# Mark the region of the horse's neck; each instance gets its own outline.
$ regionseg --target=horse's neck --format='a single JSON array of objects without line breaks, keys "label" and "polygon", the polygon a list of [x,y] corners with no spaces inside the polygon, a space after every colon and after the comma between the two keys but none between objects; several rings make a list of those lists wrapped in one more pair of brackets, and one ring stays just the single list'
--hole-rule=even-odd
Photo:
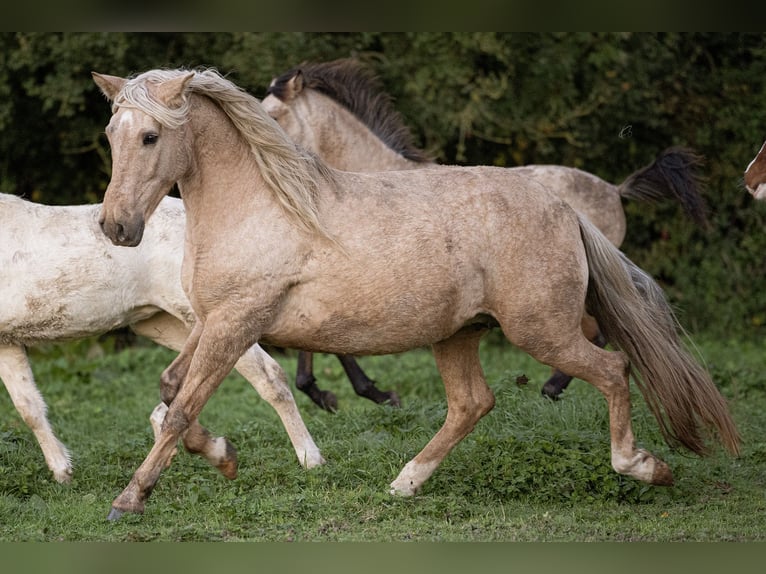
[{"label": "horse's neck", "polygon": [[[312,122],[317,122],[313,129],[316,140],[313,151],[319,154],[332,167],[345,171],[368,172],[416,169],[425,165],[406,158],[389,147],[361,121],[349,111],[326,96],[316,94],[313,99],[321,98],[318,106],[316,102],[310,104],[312,108],[304,115]],[[320,110],[329,107],[335,108],[330,110]]]},{"label": "horse's neck", "polygon": [[245,218],[248,213],[258,213],[267,216],[275,212],[282,213],[266,185],[248,145],[223,111],[205,99],[201,99],[204,113],[192,113],[189,127],[192,134],[204,134],[194,137],[192,153],[194,157],[194,167],[178,184],[186,214],[186,245],[197,244],[203,235],[215,235],[215,226],[201,225],[212,216],[225,220],[227,225],[235,225],[237,220]]}]

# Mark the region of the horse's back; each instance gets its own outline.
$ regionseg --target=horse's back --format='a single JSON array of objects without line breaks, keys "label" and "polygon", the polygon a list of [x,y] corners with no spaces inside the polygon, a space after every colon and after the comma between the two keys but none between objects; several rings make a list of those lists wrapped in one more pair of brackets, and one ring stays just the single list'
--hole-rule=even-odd
[{"label": "horse's back", "polygon": [[366,233],[361,227],[385,232],[385,237],[408,237],[429,231],[437,235],[437,240],[442,241],[441,234],[455,234],[454,239],[465,242],[471,239],[481,242],[514,241],[524,240],[533,228],[546,229],[558,224],[550,218],[552,213],[576,221],[574,214],[552,186],[536,177],[531,177],[521,168],[439,166],[416,170],[373,173],[342,173],[335,201],[328,213],[338,234],[348,233],[347,240],[352,241],[360,233]]},{"label": "horse's back", "polygon": [[339,186],[326,209],[328,228],[340,247],[313,247],[309,258],[302,259],[301,278],[290,290],[280,315],[262,340],[307,350],[367,354],[396,352],[445,339],[464,326],[521,304],[520,298],[535,299],[552,284],[560,286],[559,276],[569,281],[573,275],[583,293],[586,273],[576,214],[562,200],[536,182],[502,168],[441,167],[414,171],[367,174],[341,173],[338,177]]},{"label": "horse's back", "polygon": [[[77,338],[103,332],[147,318],[160,310],[155,305],[149,287],[158,273],[174,273],[171,262],[177,259],[175,271],[179,276],[183,233],[183,221],[178,229],[170,227],[158,228],[163,219],[176,217],[177,200],[166,202],[170,208],[162,207],[156,223],[150,226],[153,237],[141,251],[114,247],[101,231],[98,222],[100,205],[54,206],[38,204],[7,195],[0,195],[0,267],[4,276],[0,288],[0,342],[11,344],[33,344],[43,341]],[[161,240],[177,247],[178,254],[152,264],[150,250]],[[177,277],[173,289],[183,296]]]}]

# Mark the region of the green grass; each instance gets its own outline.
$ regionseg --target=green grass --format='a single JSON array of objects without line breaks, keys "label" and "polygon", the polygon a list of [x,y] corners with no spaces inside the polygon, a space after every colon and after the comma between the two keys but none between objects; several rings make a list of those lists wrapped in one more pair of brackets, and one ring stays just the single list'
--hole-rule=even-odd
[{"label": "green grass", "polygon": [[[125,515],[117,524],[105,521],[113,498],[123,489],[151,446],[152,432],[147,418],[159,398],[158,377],[175,354],[144,342],[117,354],[92,340],[31,351],[33,369],[49,406],[49,418],[60,439],[70,447],[76,469],[71,485],[58,485],[51,477],[36,442],[4,393],[0,394],[0,541],[705,541],[750,541],[766,539],[766,438],[766,354],[761,343],[698,341],[716,381],[729,401],[745,441],[742,457],[733,460],[718,451],[705,460],[668,449],[639,395],[635,394],[633,420],[638,443],[666,459],[677,476],[671,488],[652,487],[618,475],[610,468],[606,406],[602,397],[588,385],[576,380],[558,403],[542,399],[539,390],[549,371],[492,335],[481,347],[488,382],[496,394],[497,406],[447,458],[415,498],[403,499],[388,495],[388,484],[440,427],[446,411],[443,389],[429,352],[415,351],[400,355],[362,358],[360,362],[382,389],[397,389],[404,405],[399,409],[379,406],[355,396],[336,358],[317,354],[314,367],[321,386],[338,394],[340,411],[333,415],[319,410],[299,391],[294,392],[305,421],[328,462],[324,467],[305,472],[299,465],[277,415],[237,373],[229,376],[202,412],[201,421],[215,433],[227,436],[239,449],[239,477],[229,482],[200,459],[181,450],[159,480],[143,515]],[[295,372],[295,354],[277,355],[292,380]]]}]

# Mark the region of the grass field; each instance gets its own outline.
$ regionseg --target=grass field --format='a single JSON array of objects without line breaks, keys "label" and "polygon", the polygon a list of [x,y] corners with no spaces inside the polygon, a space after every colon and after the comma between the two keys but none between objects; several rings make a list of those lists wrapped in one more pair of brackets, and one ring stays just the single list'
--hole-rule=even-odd
[{"label": "grass field", "polygon": [[[638,442],[663,457],[675,472],[676,484],[670,488],[652,487],[618,475],[610,468],[606,404],[590,385],[575,380],[560,402],[545,401],[538,392],[549,371],[492,335],[483,343],[482,356],[488,382],[498,398],[496,407],[451,454],[414,499],[393,498],[387,485],[440,427],[446,412],[444,393],[429,351],[416,351],[400,355],[361,358],[362,365],[383,389],[397,389],[404,405],[400,408],[382,407],[355,396],[334,356],[317,355],[314,369],[322,387],[336,392],[340,405],[336,415],[320,411],[301,393],[294,391],[305,420],[328,464],[307,472],[299,466],[277,415],[237,373],[231,374],[205,408],[200,420],[215,433],[227,436],[239,449],[239,477],[229,482],[199,458],[182,451],[163,474],[142,515],[125,515],[117,524],[105,521],[112,500],[124,487],[150,448],[152,435],[147,417],[158,400],[158,377],[175,354],[144,342],[118,353],[95,340],[31,350],[33,369],[49,406],[50,423],[74,455],[75,475],[71,485],[60,485],[52,479],[34,438],[14,409],[7,393],[0,393],[0,541],[754,541],[766,539],[766,353],[763,344],[697,339],[697,344],[733,412],[744,439],[743,455],[735,460],[718,451],[705,460],[669,449],[662,441],[656,424],[635,391],[633,421]],[[284,365],[291,381],[295,372],[295,353],[274,356]]]}]

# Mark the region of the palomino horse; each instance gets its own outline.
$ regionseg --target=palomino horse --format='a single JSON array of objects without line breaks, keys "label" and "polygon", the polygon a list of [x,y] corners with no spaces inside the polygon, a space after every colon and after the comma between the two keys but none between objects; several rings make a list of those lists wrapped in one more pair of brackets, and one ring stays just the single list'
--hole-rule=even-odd
[{"label": "palomino horse", "polygon": [[[591,383],[605,395],[609,413],[612,464],[616,471],[659,486],[672,483],[672,473],[663,461],[635,445],[630,416],[629,375],[632,371],[667,441],[704,455],[708,434],[714,434],[733,454],[739,451],[739,437],[725,401],[704,369],[692,358],[681,341],[676,320],[657,283],[626,259],[595,227],[542,185],[515,171],[488,167],[458,167],[372,173],[337,172],[294,143],[253,97],[214,71],[152,70],[130,79],[93,73],[96,83],[112,102],[112,116],[106,130],[112,148],[113,174],[105,195],[100,222],[104,232],[116,245],[137,246],[160,198],[177,182],[188,217],[181,281],[198,319],[182,351],[161,376],[162,400],[169,406],[159,437],[123,492],[113,502],[109,518],[144,510],[146,500],[172,456],[174,446],[241,355],[258,341],[308,351],[360,355],[397,353],[430,344],[446,390],[448,412],[442,428],[391,484],[392,493],[413,496],[446,456],[494,406],[494,397],[484,378],[478,354],[480,338],[490,327],[499,326],[508,340],[538,360]],[[586,306],[619,351],[608,351],[589,342],[581,327]]]},{"label": "palomino horse", "polygon": [[[353,58],[321,63],[307,63],[286,72],[273,80],[261,105],[296,142],[320,155],[325,162],[337,169],[360,172],[417,169],[434,165],[430,157],[415,146],[413,136],[372,71]],[[523,167],[523,173],[547,186],[579,212],[587,216],[615,246],[619,247],[626,233],[626,221],[621,198],[658,201],[665,199],[676,199],[691,218],[701,225],[706,225],[704,202],[698,190],[700,180],[695,172],[701,159],[687,149],[671,148],[660,153],[651,164],[633,173],[620,186],[611,184],[589,173],[573,168],[551,165],[532,165]],[[334,394],[318,389],[313,375],[311,354],[303,352],[299,356],[296,386],[310,396],[315,403],[331,411],[338,405]],[[339,356],[357,394],[381,403],[399,404],[398,395],[378,390],[351,356]],[[567,374],[556,372],[543,387],[543,395],[556,399],[572,380]]]},{"label": "palomino horse", "polygon": [[[17,410],[35,435],[54,478],[61,483],[71,480],[72,467],[68,450],[54,434],[46,416],[46,404],[35,383],[25,347],[43,342],[60,341],[99,334],[128,324],[135,332],[176,351],[181,349],[195,320],[193,311],[180,283],[184,239],[185,215],[181,200],[169,197],[160,202],[139,250],[116,247],[104,237],[98,225],[100,205],[50,206],[32,203],[11,195],[0,194],[0,264],[4,272],[0,291],[0,376]],[[303,422],[283,373],[274,360],[255,344],[240,359],[236,367],[280,416],[301,463],[309,467],[322,463],[321,455]],[[237,470],[236,450],[224,437],[214,438],[195,421],[184,438],[186,449],[202,454],[228,477],[233,478]],[[162,402],[150,419],[157,433],[166,407]]]},{"label": "palomino horse", "polygon": [[753,196],[757,200],[766,201],[766,151],[766,141],[761,147],[757,154],[747,167],[744,174],[744,182],[747,189]]}]

